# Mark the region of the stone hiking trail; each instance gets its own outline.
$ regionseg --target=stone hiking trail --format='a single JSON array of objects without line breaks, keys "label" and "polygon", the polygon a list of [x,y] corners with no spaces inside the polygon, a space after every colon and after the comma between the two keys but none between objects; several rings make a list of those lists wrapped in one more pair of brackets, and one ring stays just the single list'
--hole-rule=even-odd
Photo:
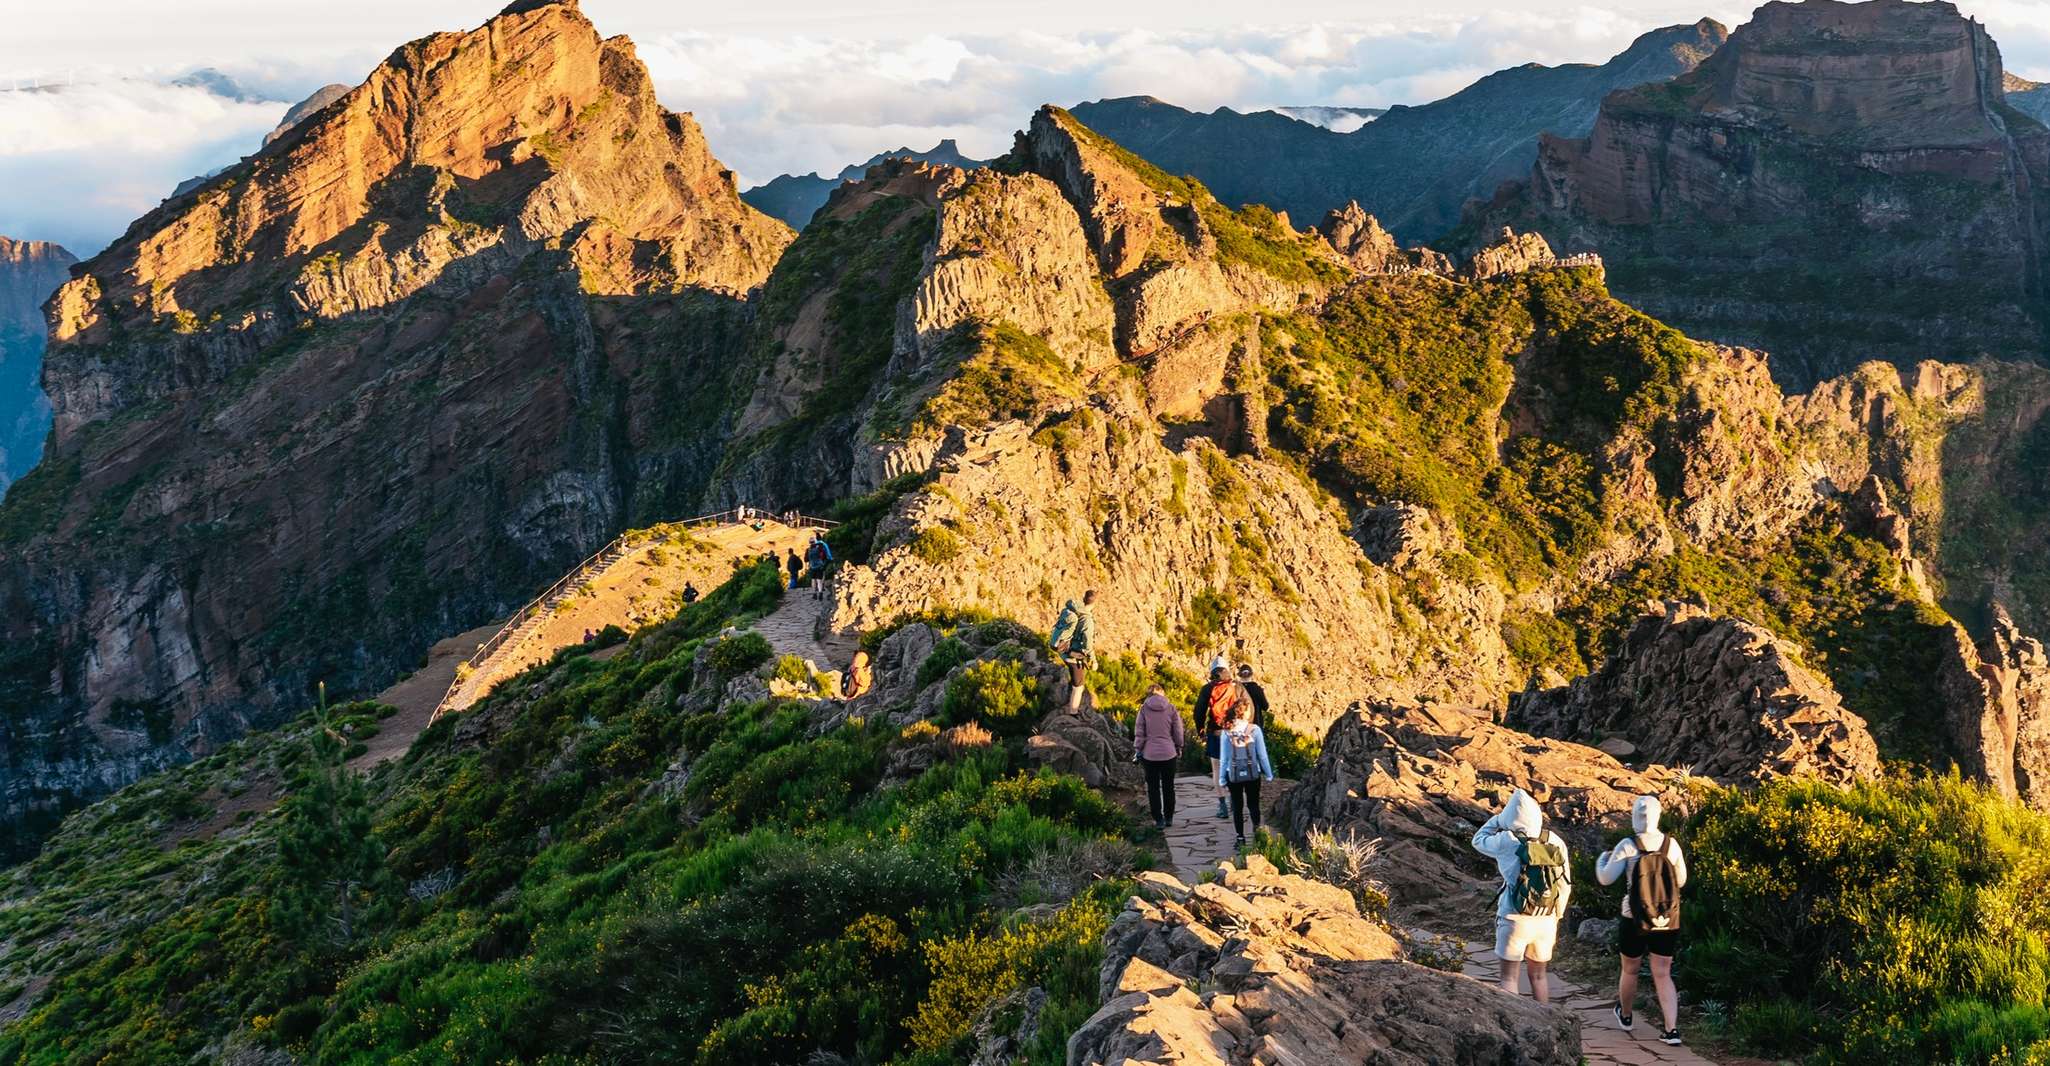
[{"label": "stone hiking trail", "polygon": [[[1714,1066],[1718,1064],[1685,1046],[1667,1046],[1657,1041],[1658,1020],[1648,970],[1640,979],[1640,1002],[1633,1031],[1622,1031],[1611,1013],[1612,993],[1604,989],[1591,989],[1564,978],[1555,969],[1550,976],[1552,1004],[1574,1012],[1581,1020],[1583,1057],[1588,1066]],[[1228,818],[1216,818],[1215,782],[1203,775],[1187,775],[1176,778],[1176,818],[1165,833],[1172,872],[1186,884],[1194,885],[1204,871],[1215,871],[1220,863],[1239,860],[1235,850],[1233,822]],[[1490,942],[1466,942],[1465,976],[1492,985],[1500,980],[1499,962]],[[1562,929],[1561,950],[1568,950],[1566,932]]]}]

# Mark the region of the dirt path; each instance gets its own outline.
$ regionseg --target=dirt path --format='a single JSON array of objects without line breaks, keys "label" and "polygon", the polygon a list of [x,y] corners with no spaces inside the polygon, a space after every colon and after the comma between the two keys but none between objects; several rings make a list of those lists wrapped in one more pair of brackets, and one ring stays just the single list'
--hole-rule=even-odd
[{"label": "dirt path", "polygon": [[458,666],[469,657],[500,628],[500,623],[492,623],[437,642],[429,651],[427,665],[376,696],[376,701],[396,707],[399,713],[380,723],[380,732],[367,742],[368,751],[349,761],[349,769],[364,773],[384,762],[402,755],[428,726],[435,708],[454,680]]},{"label": "dirt path", "polygon": [[657,527],[652,536],[635,545],[546,613],[530,621],[516,637],[497,650],[477,671],[464,679],[451,709],[461,709],[482,698],[497,683],[553,656],[559,649],[581,643],[586,635],[614,624],[629,631],[673,615],[686,583],[706,593],[724,581],[736,563],[771,553],[781,558],[788,549],[803,550],[813,531],[770,521],[761,531],[740,523],[696,529]]},{"label": "dirt path", "polygon": [[[1650,997],[1651,985],[1648,972],[1642,976],[1634,1029],[1623,1031],[1612,1014],[1613,988],[1590,989],[1563,978],[1555,970],[1549,976],[1551,1002],[1576,1013],[1582,1022],[1583,1061],[1591,1066],[1717,1066],[1711,1060],[1684,1046],[1667,1046],[1658,1041],[1659,1020],[1657,1007]],[[1465,975],[1490,984],[1500,981],[1500,964],[1491,943],[1468,942]],[[1527,977],[1519,988],[1528,995]]]}]

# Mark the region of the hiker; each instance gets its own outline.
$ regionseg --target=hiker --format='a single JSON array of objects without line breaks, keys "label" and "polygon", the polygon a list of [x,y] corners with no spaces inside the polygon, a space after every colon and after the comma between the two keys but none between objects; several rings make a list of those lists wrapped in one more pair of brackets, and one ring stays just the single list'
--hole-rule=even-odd
[{"label": "hiker", "polygon": [[1262,780],[1273,780],[1274,774],[1261,727],[1252,721],[1253,710],[1250,701],[1240,698],[1237,704],[1230,727],[1223,732],[1220,748],[1218,779],[1220,785],[1228,788],[1237,846],[1243,848],[1246,842],[1244,821],[1249,807],[1255,835],[1261,827],[1260,784]]},{"label": "hiker", "polygon": [[1168,699],[1160,683],[1151,684],[1135,719],[1133,739],[1135,758],[1144,768],[1149,804],[1156,828],[1165,828],[1172,823],[1176,804],[1175,769],[1185,741],[1185,727],[1180,713]]},{"label": "hiker", "polygon": [[873,674],[870,654],[866,649],[857,650],[841,682],[841,696],[843,700],[854,700],[868,693],[873,686]]},{"label": "hiker", "polygon": [[1472,838],[1474,849],[1496,860],[1503,882],[1496,909],[1495,951],[1501,960],[1501,988],[1513,996],[1518,993],[1518,974],[1527,968],[1533,997],[1540,1003],[1549,1003],[1547,971],[1554,949],[1560,917],[1565,913],[1571,890],[1569,857],[1564,839],[1544,826],[1544,816],[1537,802],[1522,789],[1515,790],[1503,810],[1489,819]]},{"label": "hiker", "polygon": [[788,588],[793,590],[797,588],[802,578],[804,570],[804,563],[793,547],[788,552],[785,564],[789,577]]},{"label": "hiker", "polygon": [[1069,713],[1079,713],[1088,667],[1093,663],[1095,627],[1092,608],[1096,594],[1094,590],[1086,590],[1079,601],[1070,598],[1064,605],[1050,634],[1049,642],[1067,666],[1071,685],[1068,697]]},{"label": "hiker", "polygon": [[822,534],[815,534],[806,552],[810,585],[815,599],[824,597],[824,579],[833,560],[830,547]]},{"label": "hiker", "polygon": [[1237,668],[1236,675],[1239,684],[1252,704],[1254,724],[1263,726],[1268,712],[1269,705],[1264,689],[1254,678],[1254,671],[1250,664],[1241,662]]},{"label": "hiker", "polygon": [[693,604],[700,598],[701,594],[692,583],[687,582],[685,587],[681,595],[682,602],[686,605]]},{"label": "hiker", "polygon": [[1641,964],[1648,953],[1655,994],[1665,1025],[1658,1038],[1669,1046],[1683,1043],[1677,1027],[1677,993],[1671,971],[1680,936],[1680,891],[1687,879],[1686,861],[1677,841],[1659,829],[1662,805],[1655,796],[1640,796],[1633,802],[1631,816],[1634,834],[1605,851],[1597,860],[1596,876],[1604,886],[1626,877],[1618,928],[1619,976],[1614,1014],[1619,1025],[1626,1031],[1634,1027],[1633,1012]]},{"label": "hiker", "polygon": [[1227,804],[1228,790],[1219,776],[1220,749],[1223,734],[1234,720],[1238,704],[1247,700],[1244,690],[1229,678],[1224,660],[1221,655],[1211,666],[1209,679],[1199,691],[1193,709],[1211,767],[1211,776],[1218,781],[1216,818],[1222,819],[1230,816]]}]

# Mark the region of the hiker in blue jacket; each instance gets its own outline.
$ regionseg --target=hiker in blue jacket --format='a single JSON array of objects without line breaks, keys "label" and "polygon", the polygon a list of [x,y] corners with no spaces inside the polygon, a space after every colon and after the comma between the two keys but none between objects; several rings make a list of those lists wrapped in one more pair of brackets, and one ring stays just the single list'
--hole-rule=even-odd
[{"label": "hiker in blue jacket", "polygon": [[1253,720],[1253,709],[1250,701],[1240,699],[1230,728],[1222,734],[1219,745],[1218,784],[1228,789],[1237,845],[1242,848],[1246,841],[1244,824],[1246,811],[1249,807],[1255,834],[1261,827],[1260,786],[1262,780],[1272,780],[1275,776],[1265,743],[1263,730]]}]

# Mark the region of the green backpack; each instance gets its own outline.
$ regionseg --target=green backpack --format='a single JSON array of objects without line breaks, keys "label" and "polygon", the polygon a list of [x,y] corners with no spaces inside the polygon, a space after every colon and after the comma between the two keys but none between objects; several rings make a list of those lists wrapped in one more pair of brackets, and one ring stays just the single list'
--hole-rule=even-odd
[{"label": "green backpack", "polygon": [[1568,881],[1564,848],[1543,838],[1531,839],[1518,830],[1515,835],[1519,841],[1520,873],[1511,888],[1510,902],[1513,914],[1540,917],[1561,915]]}]

